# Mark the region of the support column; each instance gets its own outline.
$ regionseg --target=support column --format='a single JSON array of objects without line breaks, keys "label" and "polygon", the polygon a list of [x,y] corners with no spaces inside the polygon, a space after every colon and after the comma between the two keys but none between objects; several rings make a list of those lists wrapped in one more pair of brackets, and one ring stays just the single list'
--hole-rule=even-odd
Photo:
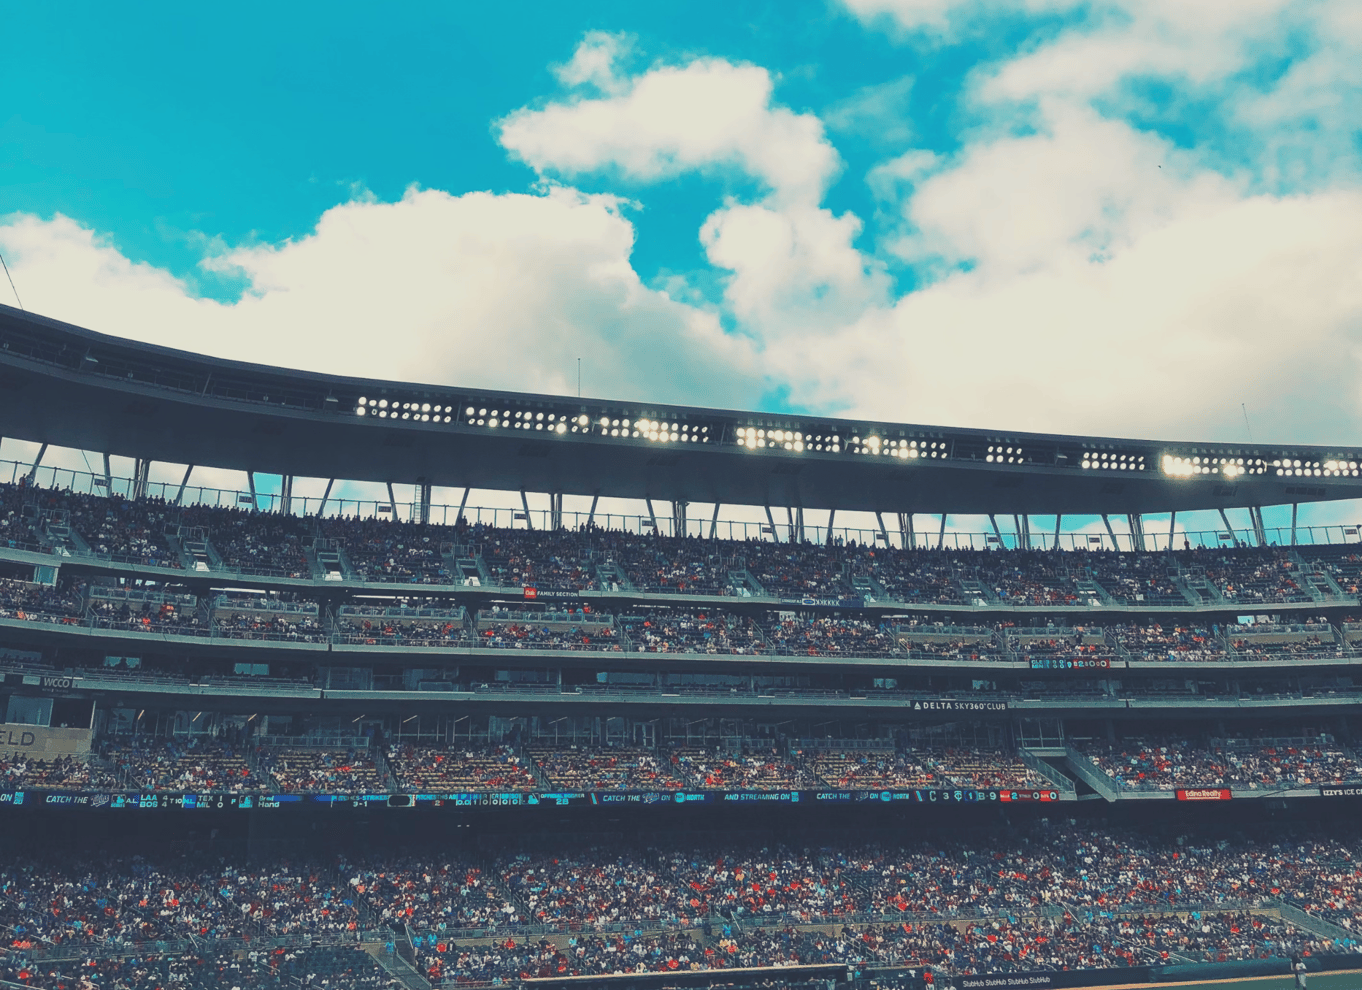
[{"label": "support column", "polygon": [[593,495],[588,517],[587,524],[588,528],[594,524],[594,517],[597,507],[599,499],[599,494]]},{"label": "support column", "polygon": [[1001,533],[994,514],[990,513],[987,518],[988,518],[997,541],[997,544],[1000,549],[1004,549],[1005,545],[1001,537]]},{"label": "support column", "polygon": [[335,479],[333,478],[328,480],[326,487],[316,514],[318,518],[323,515],[333,487]]},{"label": "support column", "polygon": [[104,485],[105,495],[112,495],[112,484],[111,461],[109,453],[103,453]]},{"label": "support column", "polygon": [[527,494],[525,490],[521,490],[522,507],[524,512],[527,529],[532,530],[533,526],[530,510],[528,504]]},{"label": "support column", "polygon": [[1112,542],[1114,549],[1121,550],[1109,518],[1108,514],[1102,514],[1101,517],[1104,523],[1109,536]]},{"label": "support column", "polygon": [[1057,550],[1060,549],[1060,539],[1062,515],[1057,513],[1054,534],[1053,549]]},{"label": "support column", "polygon": [[657,535],[659,531],[654,506],[650,497],[644,501],[648,510],[653,534]]},{"label": "support column", "polygon": [[943,512],[941,515],[940,527],[938,536],[937,549],[940,550],[944,548],[944,538],[947,522],[947,514]]},{"label": "support column", "polygon": [[796,506],[794,512],[795,522],[795,526],[797,533],[797,539],[802,544],[805,540],[804,519],[804,515],[802,506]]},{"label": "support column", "polygon": [[[247,477],[249,490],[251,497],[252,512],[259,511],[258,498],[254,475],[254,471],[247,471]],[[391,486],[389,486],[389,491],[391,495]]]},{"label": "support column", "polygon": [[1218,511],[1224,525],[1225,529],[1229,534],[1232,542],[1236,542],[1234,535],[1234,531],[1229,521],[1225,510],[1221,507]]},{"label": "support column", "polygon": [[687,535],[687,513],[688,503],[684,501],[673,501],[672,505],[673,525],[673,535],[678,536],[683,536]]},{"label": "support column", "polygon": [[455,523],[456,527],[463,518],[471,487],[465,487],[463,494],[461,498],[456,518]]},{"label": "support column", "polygon": [[1026,514],[1014,515],[1014,523],[1017,531],[1019,548],[1031,549],[1029,522],[1029,518]]},{"label": "support column", "polygon": [[889,542],[886,528],[881,511],[876,511],[875,516],[881,538],[885,546],[889,547]]},{"label": "support column", "polygon": [[1268,541],[1264,522],[1261,511],[1261,507],[1257,506],[1251,506],[1249,510],[1255,538],[1257,545],[1261,547],[1266,546]]},{"label": "support column", "polygon": [[721,503],[716,502],[714,506],[711,522],[709,537],[711,541],[717,539],[717,525]]},{"label": "support column", "polygon": [[1136,513],[1128,514],[1128,521],[1131,532],[1132,543],[1135,550],[1143,553],[1146,549],[1141,514]]},{"label": "support column", "polygon": [[[176,506],[182,504],[183,496],[195,465],[188,465],[179,487],[175,501]],[[107,463],[107,454],[106,456],[106,465]]]},{"label": "support column", "polygon": [[1170,525],[1168,541],[1168,549],[1171,553],[1175,548],[1174,544],[1176,532],[1176,511],[1170,512]]},{"label": "support column", "polygon": [[290,515],[291,511],[292,490],[294,478],[292,475],[283,475],[281,479],[281,489],[279,510],[281,514]]},{"label": "support column", "polygon": [[554,531],[558,531],[562,529],[563,524],[562,520],[563,514],[563,495],[560,493],[550,493],[550,529]]},{"label": "support column", "polygon": [[768,505],[764,507],[770,530],[772,536],[773,542],[779,542],[778,534],[772,512],[771,507]]},{"label": "support column", "polygon": [[146,496],[151,460],[138,458],[135,463],[134,489],[133,498],[139,500]]},{"label": "support column", "polygon": [[390,510],[390,519],[397,522],[397,516],[395,498],[392,482],[387,482],[386,485]]},{"label": "support column", "polygon": [[27,476],[27,483],[31,485],[34,483],[38,469],[48,448],[48,444],[44,442],[41,445]]},{"label": "support column", "polygon": [[833,528],[835,522],[836,508],[831,508],[829,512],[825,542],[825,545],[831,546],[834,542]]},{"label": "support column", "polygon": [[915,546],[915,535],[913,525],[912,513],[899,512],[898,518],[902,547],[905,549],[913,549]]},{"label": "support column", "polygon": [[1291,510],[1291,546],[1297,545],[1297,530],[1298,508],[1298,503],[1292,503]]},{"label": "support column", "polygon": [[429,524],[432,498],[432,484],[428,480],[420,479],[417,486],[418,508],[418,521],[423,525]]}]

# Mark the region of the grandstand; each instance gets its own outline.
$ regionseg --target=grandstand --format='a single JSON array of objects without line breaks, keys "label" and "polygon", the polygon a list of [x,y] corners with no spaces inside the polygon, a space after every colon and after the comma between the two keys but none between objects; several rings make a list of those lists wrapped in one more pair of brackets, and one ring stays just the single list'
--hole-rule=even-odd
[{"label": "grandstand", "polygon": [[[1278,974],[1296,951],[1315,969],[1359,968],[1362,770],[1358,527],[1296,528],[1294,505],[1362,495],[1356,449],[1153,442],[946,429],[360,381],[234,363],[122,341],[0,307],[0,434],[40,445],[33,460],[0,463],[0,817],[9,843],[0,853],[0,981],[23,986],[405,986],[806,986],[1078,986]],[[1221,510],[1224,530],[1175,546],[1176,512]],[[248,471],[248,490],[225,493],[190,484],[202,467]],[[330,496],[338,480],[383,484],[388,499],[364,507]],[[58,446],[102,454],[101,471],[75,472],[43,461]],[[979,541],[947,540],[945,512],[987,516]],[[595,510],[600,498],[639,498],[647,513],[628,525]],[[518,493],[518,513],[467,504],[479,488]],[[151,482],[152,462],[192,465],[178,485]],[[1064,516],[1100,516],[1101,534],[1063,532]],[[292,496],[297,477],[328,479],[321,500]],[[1292,527],[1270,531],[1261,509],[1291,504]],[[837,530],[836,512],[871,514],[869,531]],[[765,523],[721,519],[723,507],[757,507]],[[591,497],[585,517],[564,512],[564,495]],[[463,488],[459,505],[435,505],[433,490]],[[134,458],[132,477],[115,476],[110,456]],[[283,476],[278,494],[256,490],[262,474]]]}]

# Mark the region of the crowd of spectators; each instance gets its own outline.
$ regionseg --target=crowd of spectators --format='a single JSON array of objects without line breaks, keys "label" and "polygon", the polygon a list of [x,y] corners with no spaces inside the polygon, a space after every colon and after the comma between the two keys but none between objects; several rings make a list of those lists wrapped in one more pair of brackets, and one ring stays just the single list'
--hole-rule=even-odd
[{"label": "crowd of spectators", "polygon": [[1199,743],[1186,739],[1164,738],[1131,738],[1116,743],[1082,742],[1081,751],[1121,789],[1148,790],[1171,790],[1205,787],[1258,790],[1313,786],[1362,780],[1362,760],[1326,736],[1315,740],[1297,740],[1256,743],[1246,740]]},{"label": "crowd of spectators", "polygon": [[369,645],[420,647],[451,647],[470,642],[467,627],[462,621],[453,619],[404,619],[392,616],[374,617],[343,615],[337,621],[337,631],[346,641]]},{"label": "crowd of spectators", "polygon": [[52,623],[75,624],[80,622],[84,614],[84,601],[81,587],[63,583],[53,586],[0,577],[0,618]]},{"label": "crowd of spectators", "polygon": [[872,790],[889,789],[909,790],[939,786],[937,779],[924,760],[913,754],[900,753],[893,750],[870,750],[845,752],[827,751],[807,756],[810,770],[829,786],[840,789]]},{"label": "crowd of spectators", "polygon": [[765,634],[771,653],[789,655],[874,657],[887,655],[895,651],[895,638],[893,626],[887,622],[855,618],[815,617],[800,619],[792,617],[778,619],[766,627]]},{"label": "crowd of spectators", "polygon": [[117,786],[117,777],[109,766],[82,756],[56,756],[47,760],[21,755],[6,757],[0,755],[0,789],[9,790],[44,789],[64,790],[106,790]]},{"label": "crowd of spectators", "polygon": [[656,653],[682,653],[752,655],[766,652],[761,631],[752,619],[718,610],[703,610],[687,611],[658,609],[641,615],[620,616],[618,622],[634,651]]},{"label": "crowd of spectators", "polygon": [[1113,600],[1119,603],[1178,606],[1186,605],[1188,599],[1175,581],[1176,567],[1166,554],[1102,552],[1086,552],[1074,555],[1071,573],[1077,578],[1092,580]]},{"label": "crowd of spectators", "polygon": [[307,541],[312,538],[311,521],[294,515],[254,512],[237,508],[210,508],[190,507],[184,510],[181,523],[186,526],[201,526],[206,529],[210,543],[227,569],[244,573],[306,579],[312,576],[305,549]]},{"label": "crowd of spectators", "polygon": [[578,650],[620,652],[624,649],[614,626],[601,623],[586,626],[551,629],[549,625],[525,621],[489,621],[479,618],[478,645],[491,649],[521,649]]},{"label": "crowd of spectators", "polygon": [[95,625],[100,627],[152,633],[183,635],[198,635],[203,628],[197,607],[174,601],[132,601],[103,598],[91,596],[90,601],[90,614]]},{"label": "crowd of spectators", "polygon": [[264,776],[253,771],[249,763],[253,747],[243,738],[230,739],[199,736],[167,738],[144,735],[135,735],[125,739],[104,740],[99,748],[100,758],[112,766],[118,778],[118,789],[134,791],[161,791],[187,793],[238,793],[261,792],[271,788]]},{"label": "crowd of spectators", "polygon": [[1227,646],[1218,630],[1195,624],[1151,621],[1147,623],[1133,623],[1117,627],[1115,631],[1120,643],[1132,655],[1132,659],[1185,662],[1190,661],[1218,661],[1228,659]]},{"label": "crowd of spectators", "polygon": [[1259,623],[1238,625],[1228,628],[1227,633],[1235,659],[1249,659],[1272,656],[1319,659],[1348,657],[1352,654],[1341,638],[1337,637],[1330,622],[1322,617],[1314,620],[1283,625]]},{"label": "crowd of spectators", "polygon": [[498,879],[509,896],[526,907],[530,921],[560,926],[631,924],[690,924],[705,913],[703,906],[690,904],[696,897],[686,884],[646,854],[635,851],[598,848],[576,854],[546,855],[521,854],[502,857],[498,863]]},{"label": "crowd of spectators", "polygon": [[297,612],[235,611],[215,610],[213,618],[215,635],[224,638],[251,640],[273,640],[311,643],[326,642],[329,636],[318,615]]},{"label": "crowd of spectators", "polygon": [[502,587],[533,587],[539,589],[563,591],[579,591],[596,590],[598,586],[591,560],[591,550],[583,535],[575,532],[546,532],[507,530],[485,530],[475,526],[472,538],[493,584]]},{"label": "crowd of spectators", "polygon": [[182,563],[165,538],[166,527],[177,511],[162,499],[152,498],[133,500],[114,495],[108,497],[62,492],[56,502],[65,510],[70,527],[79,534],[95,553],[109,555],[115,559],[153,566],[180,568]]},{"label": "crowd of spectators", "polygon": [[807,767],[830,787],[856,790],[940,788],[998,789],[1003,790],[1043,788],[1052,786],[1047,779],[1015,756],[1002,752],[983,751],[975,748],[957,746],[932,750],[905,752],[888,750],[842,751],[831,750],[805,754]]},{"label": "crowd of spectators", "polygon": [[[908,549],[873,544],[716,540],[608,531],[594,527],[552,531],[407,523],[381,518],[334,517],[315,521],[316,534],[342,548],[356,576],[366,581],[445,585],[456,584],[447,553],[457,550],[479,557],[494,585],[580,591],[600,589],[602,564],[617,568],[634,589],[651,592],[732,595],[752,592],[734,577],[745,572],[769,595],[804,598],[886,597],[907,603],[962,604],[974,596],[976,587],[1003,604],[1050,606],[1087,605],[1093,582],[1117,602],[1179,605],[1189,601],[1178,574],[1203,577],[1230,603],[1249,605],[1311,601],[1299,564],[1284,549],[1240,547],[1137,553],[1111,551]],[[227,568],[306,579],[310,572],[304,548],[315,523],[298,517],[225,508],[171,505],[160,499],[137,500],[6,485],[0,493],[0,535],[27,532],[26,501],[36,513],[63,516],[95,552],[158,566],[182,566],[165,536],[167,529],[204,528]],[[1347,557],[1321,548],[1324,569],[1358,586]]]},{"label": "crowd of spectators", "polygon": [[321,534],[342,548],[356,577],[366,581],[407,584],[454,585],[454,576],[445,559],[443,547],[453,534],[448,527],[397,522],[375,518],[336,517],[321,520]]},{"label": "crowd of spectators", "polygon": [[554,748],[531,745],[526,752],[547,781],[555,787],[571,790],[680,790],[688,786],[688,780],[677,772],[679,758],[637,747],[576,747]]},{"label": "crowd of spectators", "polygon": [[971,564],[965,572],[991,590],[999,602],[1012,606],[1067,606],[1084,605],[1088,602],[1080,598],[1077,587],[1070,576],[1067,565],[1071,555],[1057,551],[1023,550],[1006,553],[987,553],[971,555]]},{"label": "crowd of spectators", "polygon": [[1188,566],[1198,569],[1228,603],[1250,605],[1280,602],[1308,602],[1312,598],[1299,580],[1299,569],[1285,551],[1269,548],[1224,548],[1226,549],[1186,550],[1176,555]]},{"label": "crowd of spectators", "polygon": [[686,747],[675,750],[676,763],[681,772],[694,781],[694,785],[706,790],[763,791],[789,790],[817,786],[817,779],[809,769],[774,750],[747,750],[737,753]]},{"label": "crowd of spectators", "polygon": [[337,868],[356,903],[366,909],[370,917],[388,927],[407,927],[418,933],[429,932],[438,937],[448,931],[475,929],[502,930],[525,921],[521,909],[485,878],[482,867],[465,857],[403,853],[395,855],[362,857],[354,862],[342,862]]},{"label": "crowd of spectators", "polygon": [[365,751],[333,749],[284,749],[260,754],[258,763],[262,771],[268,773],[280,791],[288,793],[317,793],[347,795],[383,793],[388,790],[386,776],[378,767],[372,755]]},{"label": "crowd of spectators", "polygon": [[172,953],[145,951],[125,956],[86,957],[77,960],[57,962],[34,958],[27,952],[17,952],[0,959],[0,980],[37,990],[165,990],[168,986],[186,990],[300,990],[400,990],[404,984],[385,973],[372,957],[358,947],[304,947],[263,949],[247,948]]},{"label": "crowd of spectators", "polygon": [[804,846],[712,838],[705,844],[605,845],[494,852],[481,857],[438,849],[379,849],[302,859],[272,857],[248,866],[218,855],[164,850],[144,857],[10,850],[0,859],[0,925],[6,933],[8,977],[34,985],[44,969],[23,955],[40,946],[123,948],[131,957],[157,940],[345,936],[370,925],[411,932],[423,973],[438,982],[842,961],[931,968],[941,975],[1251,959],[1326,951],[1359,951],[1352,937],[1328,943],[1276,916],[1275,903],[1288,903],[1351,931],[1362,923],[1362,835],[1348,829],[1169,834],[1048,820],[1015,829],[961,834],[931,833],[889,844],[832,839]]},{"label": "crowd of spectators", "polygon": [[463,792],[468,791],[495,792],[528,792],[538,788],[538,782],[527,760],[518,755],[513,747],[506,745],[478,746],[467,744],[444,747],[405,744],[390,746],[388,753],[388,766],[400,788],[411,791]]}]

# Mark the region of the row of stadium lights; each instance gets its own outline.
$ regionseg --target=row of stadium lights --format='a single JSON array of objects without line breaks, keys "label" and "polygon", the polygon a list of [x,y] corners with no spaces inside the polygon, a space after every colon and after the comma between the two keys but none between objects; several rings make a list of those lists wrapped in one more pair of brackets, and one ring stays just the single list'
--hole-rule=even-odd
[{"label": "row of stadium lights", "polygon": [[1209,457],[1183,457],[1172,455],[1164,455],[1161,463],[1164,474],[1176,477],[1186,477],[1219,473],[1228,478],[1238,477],[1246,474],[1251,475],[1265,474],[1267,470],[1267,463],[1259,458]]},{"label": "row of stadium lights", "polygon": [[1083,453],[1082,469],[1109,470],[1145,470],[1145,458],[1141,455],[1133,455],[1090,452]]},{"label": "row of stadium lights", "polygon": [[[709,442],[709,427],[660,421],[601,418],[594,425],[585,413],[574,417],[551,414],[469,407],[465,409],[464,417],[468,425],[546,431],[558,433],[598,433],[603,436],[645,439],[651,442]],[[806,450],[840,453],[843,441],[839,435],[806,435],[799,431],[775,430],[748,427],[737,430],[737,444],[750,449],[771,448],[801,453]],[[359,397],[355,415],[420,422],[451,423],[455,407]],[[946,442],[883,440],[876,436],[862,437],[851,437],[849,449],[853,453],[876,456],[886,455],[904,459],[947,457]]]},{"label": "row of stadium lights", "polygon": [[876,436],[862,438],[852,436],[850,450],[854,453],[873,456],[890,456],[902,459],[933,458],[945,458],[947,453],[945,441],[939,442],[896,440],[885,440]]},{"label": "row of stadium lights", "polygon": [[[559,434],[600,432],[602,436],[629,437],[657,442],[709,442],[708,427],[657,421],[602,418],[594,425],[586,414],[570,417],[563,415],[469,407],[464,410],[468,425],[546,431]],[[801,432],[748,427],[737,429],[737,445],[751,449],[772,448],[801,453],[807,450],[840,453],[842,442],[839,435],[805,435]],[[1164,455],[1162,462],[1163,473],[1177,478],[1218,473],[1228,477],[1265,474],[1269,466],[1263,459]],[[456,409],[447,405],[358,398],[355,415],[418,422],[451,423]],[[886,455],[906,459],[947,457],[945,443],[851,437],[849,451],[874,456]],[[1278,477],[1359,477],[1359,464],[1355,461],[1330,460],[1325,462],[1278,459],[1270,464]],[[1082,469],[1144,471],[1144,456],[1087,452],[1083,453]],[[988,446],[987,463],[1023,463],[1022,447]]]},{"label": "row of stadium lights", "polygon": [[737,429],[737,445],[751,449],[773,448],[801,453],[806,450],[840,452],[841,440],[839,436],[806,435],[799,431],[773,430],[749,427]]},{"label": "row of stadium lights", "polygon": [[[685,442],[708,443],[709,426],[698,426],[641,419],[632,422],[628,419],[614,419],[603,417],[597,422],[601,436],[626,437],[648,440],[652,442]],[[578,418],[584,432],[588,432],[586,415]]]},{"label": "row of stadium lights", "polygon": [[1277,476],[1334,477],[1359,477],[1359,463],[1355,461],[1329,460],[1324,462],[1284,459],[1272,461],[1272,465]]},{"label": "row of stadium lights", "polygon": [[357,402],[356,416],[373,416],[384,419],[397,419],[421,422],[451,423],[454,410],[452,406],[433,405],[429,403],[416,403],[412,402],[400,403],[381,399],[371,402],[365,397],[360,397]]},{"label": "row of stadium lights", "polygon": [[991,463],[1007,463],[1023,463],[1023,448],[1004,447],[1000,446],[988,446],[987,451],[986,462]]}]

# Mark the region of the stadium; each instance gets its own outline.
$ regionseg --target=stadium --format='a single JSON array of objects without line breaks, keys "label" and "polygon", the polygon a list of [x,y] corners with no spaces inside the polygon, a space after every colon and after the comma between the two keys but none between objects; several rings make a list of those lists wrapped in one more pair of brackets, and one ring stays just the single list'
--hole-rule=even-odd
[{"label": "stadium", "polygon": [[[1296,953],[1312,973],[1360,969],[1362,756],[1352,733],[1362,707],[1362,554],[1357,527],[1297,527],[1298,505],[1362,497],[1362,449],[1176,442],[954,429],[361,380],[238,363],[126,341],[0,306],[0,436],[38,445],[31,461],[0,463],[0,779],[1,985],[31,987],[772,987],[1074,987],[1286,977]],[[103,453],[87,472],[44,463],[51,448]],[[246,472],[244,491],[206,488],[194,471]],[[1211,510],[1224,527],[1187,535],[1177,515]],[[988,518],[988,531],[963,537],[946,524],[957,513]],[[515,492],[518,508],[477,506],[470,491]],[[597,507],[624,498],[645,508],[630,521]],[[153,482],[153,464],[186,465],[179,483]],[[326,479],[322,497],[294,495],[296,478]],[[356,481],[387,493],[367,504],[343,494]],[[1290,527],[1268,527],[1262,509],[1290,505]],[[1066,531],[1065,516],[1101,518],[1098,531]]]}]

